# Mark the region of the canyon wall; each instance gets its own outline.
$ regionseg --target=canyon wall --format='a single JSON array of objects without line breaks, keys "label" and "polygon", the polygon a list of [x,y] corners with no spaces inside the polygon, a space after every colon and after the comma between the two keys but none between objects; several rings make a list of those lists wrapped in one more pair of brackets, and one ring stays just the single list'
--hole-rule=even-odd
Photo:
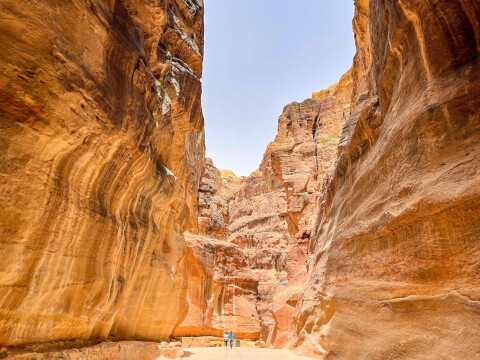
[{"label": "canyon wall", "polygon": [[472,1],[357,0],[354,27],[357,50],[353,68],[352,114],[346,121],[339,146],[339,159],[323,193],[319,216],[311,236],[307,284],[298,304],[296,332],[298,337],[296,345],[302,352],[328,359],[469,359],[479,358],[480,308],[480,173],[480,3]]},{"label": "canyon wall", "polygon": [[312,98],[308,99],[301,103],[294,102],[286,106],[278,121],[278,130],[275,140],[268,145],[260,167],[247,178],[230,203],[229,241],[239,244],[247,255],[251,266],[255,268],[281,271],[285,271],[285,257],[287,250],[297,239],[308,238],[314,221],[315,207],[318,202],[319,190],[326,175],[333,169],[337,156],[337,146],[345,118],[349,115],[351,86],[351,75],[348,71],[338,84],[334,84],[331,88],[313,94]]},{"label": "canyon wall", "polygon": [[222,337],[225,330],[234,332],[236,338],[255,340],[259,338],[259,321],[256,306],[258,281],[256,276],[247,265],[246,259],[240,248],[236,245],[225,241],[196,235],[185,235],[187,246],[185,261],[188,280],[187,300],[189,304],[189,311],[187,317],[174,331],[176,337],[215,336]]},{"label": "canyon wall", "polygon": [[295,307],[305,279],[308,241],[320,201],[321,187],[326,177],[332,170],[336,160],[339,137],[346,118],[350,113],[350,97],[352,90],[352,79],[350,70],[335,84],[328,89],[316,93],[302,103],[293,103],[286,106],[278,122],[278,133],[274,141],[269,144],[259,169],[246,178],[238,178],[230,170],[217,170],[211,159],[207,159],[199,190],[198,235],[187,235],[187,254],[186,258],[188,281],[187,299],[189,306],[189,312],[186,318],[175,330],[174,335],[180,337],[211,336],[221,336],[224,330],[233,330],[238,338],[265,341],[267,346],[280,348],[288,343],[295,328],[294,319]]},{"label": "canyon wall", "polygon": [[187,312],[183,230],[196,228],[197,194],[204,161],[204,132],[200,98],[203,49],[203,2],[199,0],[169,0],[157,2],[134,0],[35,2],[6,0],[1,2],[0,39],[3,49],[0,54],[0,308],[0,345],[7,346],[38,342],[74,339],[168,339]]},{"label": "canyon wall", "polygon": [[259,321],[256,309],[256,304],[258,293],[258,282],[257,277],[247,265],[246,257],[238,245],[226,241],[229,223],[229,203],[235,192],[242,185],[244,177],[237,178],[233,172],[226,170],[218,170],[214,165],[211,159],[206,159],[205,169],[201,179],[199,191],[198,235],[186,234],[186,254],[185,261],[188,280],[187,299],[189,309],[187,317],[174,331],[175,337],[187,337],[212,336],[222,337],[225,330],[234,331],[236,338],[254,340],[259,338]]},{"label": "canyon wall", "polygon": [[286,106],[278,121],[278,132],[274,141],[269,144],[259,168],[243,181],[243,185],[235,194],[229,205],[229,241],[239,245],[247,257],[249,265],[259,278],[257,311],[260,317],[261,327],[260,337],[268,346],[281,348],[287,344],[295,328],[293,318],[297,300],[305,278],[308,241],[320,201],[320,190],[326,175],[332,171],[337,157],[337,146],[345,119],[350,113],[350,98],[352,86],[352,80],[350,70],[335,84],[328,89],[314,93],[312,97],[301,103],[293,103]]}]

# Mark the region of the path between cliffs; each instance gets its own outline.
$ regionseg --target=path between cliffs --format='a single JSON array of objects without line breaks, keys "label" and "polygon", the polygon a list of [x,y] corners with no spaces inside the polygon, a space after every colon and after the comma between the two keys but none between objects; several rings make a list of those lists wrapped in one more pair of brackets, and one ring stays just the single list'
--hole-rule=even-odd
[{"label": "path between cliffs", "polygon": [[234,348],[233,350],[216,347],[210,348],[189,348],[184,350],[184,359],[191,360],[312,360],[309,358],[295,355],[287,351],[255,348]]}]

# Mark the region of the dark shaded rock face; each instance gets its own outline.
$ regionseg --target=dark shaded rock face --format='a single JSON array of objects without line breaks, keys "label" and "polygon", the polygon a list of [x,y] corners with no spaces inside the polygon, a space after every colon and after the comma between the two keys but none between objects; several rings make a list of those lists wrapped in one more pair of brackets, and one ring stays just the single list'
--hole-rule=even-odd
[{"label": "dark shaded rock face", "polygon": [[200,97],[203,48],[203,7],[201,1],[170,0],[157,2],[138,0],[36,2],[5,0],[0,5],[0,40],[3,49],[0,55],[0,319],[0,344],[7,345],[70,339],[103,339],[107,337],[166,340],[187,313],[183,230],[196,227],[196,200],[204,159],[204,133]]},{"label": "dark shaded rock face", "polygon": [[297,308],[297,344],[303,351],[330,359],[351,359],[476,358],[480,352],[478,337],[480,330],[480,220],[480,62],[480,3],[472,1],[357,0],[354,26],[357,49],[353,70],[352,114],[347,121],[340,143],[340,157],[325,192],[319,218],[310,242],[311,255],[306,288]]}]

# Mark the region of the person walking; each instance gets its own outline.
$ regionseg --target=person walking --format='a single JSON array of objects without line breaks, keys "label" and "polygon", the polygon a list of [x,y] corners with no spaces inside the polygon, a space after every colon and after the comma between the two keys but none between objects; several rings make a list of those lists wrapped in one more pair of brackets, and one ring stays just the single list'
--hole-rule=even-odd
[{"label": "person walking", "polygon": [[231,349],[233,349],[234,335],[234,334],[231,330],[229,335],[230,345]]},{"label": "person walking", "polygon": [[227,331],[225,331],[223,337],[224,342],[225,346],[225,349],[227,349],[229,337],[229,335]]}]

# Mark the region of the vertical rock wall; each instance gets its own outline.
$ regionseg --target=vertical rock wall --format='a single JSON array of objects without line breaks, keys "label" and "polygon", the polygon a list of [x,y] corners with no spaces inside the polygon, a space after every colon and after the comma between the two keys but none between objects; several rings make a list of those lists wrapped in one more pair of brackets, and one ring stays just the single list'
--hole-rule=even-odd
[{"label": "vertical rock wall", "polygon": [[471,359],[479,357],[480,309],[480,215],[480,177],[478,171],[480,163],[480,3],[472,1],[357,0],[354,26],[357,49],[353,70],[352,116],[347,120],[340,142],[340,158],[325,190],[319,218],[310,242],[311,258],[306,288],[299,302],[297,317],[297,344],[304,352],[330,359],[447,359]]},{"label": "vertical rock wall", "polygon": [[4,0],[0,5],[0,42],[2,46],[0,63],[0,345],[10,345],[68,339],[103,339],[108,336],[120,339],[167,339],[187,313],[183,229],[196,227],[196,196],[204,161],[204,131],[200,100],[203,47],[203,2],[199,0],[171,0],[156,2],[142,0],[40,1]]},{"label": "vertical rock wall", "polygon": [[259,169],[252,173],[230,203],[230,240],[240,245],[248,255],[250,264],[254,268],[284,271],[286,250],[297,239],[308,238],[314,221],[315,209],[323,180],[332,169],[337,157],[337,147],[344,121],[350,110],[351,76],[348,71],[338,83],[328,89],[313,94],[312,98],[300,103],[295,102],[286,106],[278,121],[278,130],[275,140],[268,145]]}]

